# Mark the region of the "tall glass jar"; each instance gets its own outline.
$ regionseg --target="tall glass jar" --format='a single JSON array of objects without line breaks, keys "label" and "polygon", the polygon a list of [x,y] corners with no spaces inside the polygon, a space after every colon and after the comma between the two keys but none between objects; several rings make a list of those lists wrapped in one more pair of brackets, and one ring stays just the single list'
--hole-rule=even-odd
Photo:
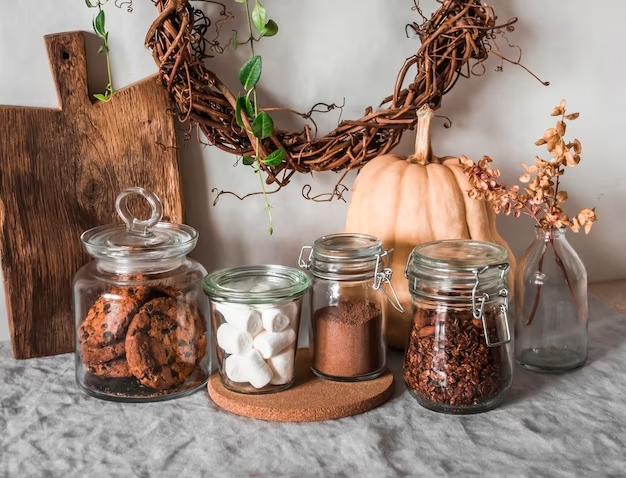
[{"label": "tall glass jar", "polygon": [[[317,239],[312,247],[306,245],[301,252],[298,265],[311,271],[313,279],[310,301],[311,318],[309,339],[312,352],[312,371],[321,378],[340,381],[370,380],[379,376],[386,370],[386,345],[384,335],[383,311],[382,302],[387,294],[382,284],[387,283],[394,296],[395,306],[401,308],[390,284],[389,251],[383,250],[381,240],[369,235],[344,233],[325,236]],[[309,261],[304,261],[303,257],[306,250],[310,250]]]},{"label": "tall glass jar", "polygon": [[403,372],[408,389],[421,405],[434,411],[459,414],[481,412],[494,408],[502,402],[512,383],[512,353],[510,327],[508,315],[507,250],[496,244],[471,240],[448,240],[431,242],[417,246],[408,258],[405,274],[409,280],[409,288],[412,298],[412,326],[405,353]]},{"label": "tall glass jar", "polygon": [[583,366],[587,359],[588,333],[587,275],[584,264],[565,236],[565,229],[545,228],[536,227],[536,238],[523,256],[518,266],[515,284],[516,288],[516,318],[515,327],[516,335],[515,352],[516,360],[524,367],[532,370],[548,372],[559,372],[573,369]]},{"label": "tall glass jar", "polygon": [[276,265],[264,265],[223,269],[211,273],[204,279],[204,290],[210,300],[212,326],[215,333],[217,361],[221,381],[225,388],[239,393],[260,394],[283,391],[293,385],[295,378],[295,365],[302,300],[310,285],[310,278],[298,269]]},{"label": "tall glass jar", "polygon": [[[202,387],[208,379],[211,367],[208,351],[207,320],[208,304],[201,285],[205,270],[200,264],[186,256],[197,245],[198,233],[190,226],[160,222],[163,208],[158,197],[150,191],[137,187],[127,189],[117,197],[116,209],[126,225],[107,225],[94,228],[83,233],[81,239],[86,251],[95,259],[76,272],[73,284],[73,304],[76,327],[76,379],[79,386],[90,395],[105,399],[132,402],[164,400],[188,394]],[[152,209],[151,217],[144,221],[135,218],[128,208],[128,199],[135,194],[145,197]]]}]

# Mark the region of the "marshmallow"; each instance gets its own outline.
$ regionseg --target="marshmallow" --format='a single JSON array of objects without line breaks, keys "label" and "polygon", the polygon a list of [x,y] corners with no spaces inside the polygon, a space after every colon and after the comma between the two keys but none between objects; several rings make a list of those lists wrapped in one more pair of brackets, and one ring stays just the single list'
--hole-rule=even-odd
[{"label": "marshmallow", "polygon": [[293,347],[288,347],[285,351],[275,356],[270,358],[267,362],[273,374],[270,384],[279,385],[288,383],[292,381],[294,373],[294,365],[295,351]]},{"label": "marshmallow", "polygon": [[290,322],[290,327],[297,331],[298,320],[299,316],[298,311],[298,302],[290,302],[284,303],[278,306],[278,308],[283,314],[289,318]]},{"label": "marshmallow", "polygon": [[265,331],[262,332],[254,338],[253,345],[256,350],[258,350],[263,358],[267,359],[278,354],[287,347],[295,342],[296,338],[296,334],[294,330],[290,328],[286,329],[286,330],[276,333]]},{"label": "marshmallow", "polygon": [[236,382],[248,382],[248,373],[245,362],[241,355],[231,355],[225,359],[224,364],[224,369],[227,376],[231,381]]},{"label": "marshmallow", "polygon": [[223,304],[219,304],[215,307],[222,315],[227,322],[242,331],[244,331],[252,335],[253,337],[261,331],[263,326],[260,313],[257,311],[247,307],[233,307]]},{"label": "marshmallow", "polygon": [[245,372],[247,380],[253,387],[259,389],[265,387],[271,380],[273,375],[271,369],[263,359],[258,351],[253,349],[249,351],[239,359],[242,361],[240,365]]},{"label": "marshmallow", "polygon": [[217,343],[226,353],[233,354],[242,354],[253,348],[253,339],[252,335],[244,331],[239,330],[229,323],[224,323],[217,329]]},{"label": "marshmallow", "polygon": [[271,308],[269,309],[265,309],[261,311],[262,324],[264,329],[270,332],[280,332],[287,328],[290,324],[290,320],[289,316],[284,314],[280,309]]}]

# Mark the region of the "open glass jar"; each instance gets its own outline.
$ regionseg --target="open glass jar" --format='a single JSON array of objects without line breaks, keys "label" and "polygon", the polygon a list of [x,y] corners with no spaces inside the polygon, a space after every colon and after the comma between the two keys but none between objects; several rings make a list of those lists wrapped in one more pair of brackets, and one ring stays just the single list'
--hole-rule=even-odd
[{"label": "open glass jar", "polygon": [[510,327],[508,315],[507,251],[499,245],[471,240],[449,240],[426,243],[416,247],[408,259],[405,274],[409,280],[409,288],[412,298],[412,326],[405,353],[403,374],[406,385],[420,404],[435,411],[451,413],[472,413],[485,411],[496,407],[502,402],[512,383],[512,353]]},{"label": "open glass jar", "polygon": [[[100,398],[122,401],[152,401],[168,399],[191,393],[205,385],[210,373],[211,361],[208,352],[207,322],[208,302],[202,291],[202,279],[207,272],[200,264],[185,256],[197,245],[198,233],[189,226],[160,222],[163,208],[158,197],[150,191],[137,187],[127,189],[117,197],[116,209],[126,225],[107,225],[94,228],[83,233],[81,239],[86,250],[95,260],[82,267],[75,275],[73,286],[73,303],[76,327],[76,381],[89,394]],[[152,207],[151,217],[144,221],[134,218],[128,207],[129,196],[142,195]]]},{"label": "open glass jar", "polygon": [[[370,380],[379,376],[386,370],[386,347],[384,332],[382,301],[386,298],[398,309],[402,310],[390,282],[389,251],[383,250],[382,241],[375,237],[363,234],[342,233],[319,237],[312,246],[303,246],[299,260],[300,267],[308,269],[313,277],[311,297],[311,320],[309,340],[313,358],[312,371],[321,378],[340,381]],[[383,284],[388,284],[393,296],[389,298]],[[306,250],[311,250],[307,262],[303,258]]]},{"label": "open glass jar", "polygon": [[217,270],[204,279],[204,290],[210,301],[212,324],[216,339],[216,353],[220,379],[225,388],[239,393],[260,394],[282,391],[293,385],[295,378],[295,363],[303,296],[310,286],[310,280],[306,274],[294,268],[276,265],[262,265]]}]

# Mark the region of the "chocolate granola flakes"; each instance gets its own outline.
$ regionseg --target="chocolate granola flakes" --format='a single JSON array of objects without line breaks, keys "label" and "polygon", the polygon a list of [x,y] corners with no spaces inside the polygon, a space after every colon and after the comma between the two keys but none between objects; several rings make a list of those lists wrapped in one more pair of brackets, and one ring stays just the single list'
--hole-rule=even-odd
[{"label": "chocolate granola flakes", "polygon": [[[488,404],[506,391],[510,385],[510,373],[506,364],[507,358],[501,355],[506,351],[501,347],[489,347],[486,343],[482,320],[474,318],[470,309],[461,310],[447,309],[425,309],[417,307],[405,356],[404,369],[404,380],[409,388],[423,405],[428,406],[428,402],[448,408],[458,407],[463,408]],[[498,342],[498,332],[496,324],[500,314],[495,311],[485,312],[488,336],[491,342]]]}]

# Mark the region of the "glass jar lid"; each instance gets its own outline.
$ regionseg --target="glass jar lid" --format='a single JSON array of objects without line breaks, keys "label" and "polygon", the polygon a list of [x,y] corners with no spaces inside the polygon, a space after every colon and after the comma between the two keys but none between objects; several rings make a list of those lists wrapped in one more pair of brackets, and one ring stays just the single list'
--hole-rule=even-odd
[{"label": "glass jar lid", "polygon": [[246,304],[262,304],[273,303],[296,298],[302,296],[309,288],[311,281],[307,274],[297,269],[279,265],[259,265],[217,270],[206,276],[203,282],[204,291],[213,301]]},{"label": "glass jar lid", "polygon": [[415,247],[409,257],[405,269],[405,276],[409,281],[410,293],[434,299],[443,298],[452,298],[459,301],[468,300],[475,300],[476,294],[492,297],[508,294],[506,274],[509,268],[507,249],[499,245],[483,241],[459,239],[428,242]]},{"label": "glass jar lid", "polygon": [[462,240],[444,240],[425,243],[415,247],[410,258],[410,262],[416,265],[443,270],[469,271],[486,266],[495,266],[507,263],[508,253],[504,247],[490,242],[460,239]]},{"label": "glass jar lid", "polygon": [[[160,222],[163,212],[162,203],[156,194],[143,188],[137,187],[131,187],[119,194],[116,200],[116,211],[126,224],[115,224],[99,226],[85,231],[80,237],[87,252],[94,258],[118,262],[157,261],[184,256],[195,247],[198,237],[197,231],[190,226],[170,223]],[[151,206],[151,217],[146,220],[140,220],[131,213],[128,206],[128,199],[132,194],[137,194],[145,198]]]},{"label": "glass jar lid", "polygon": [[[314,276],[322,279],[337,280],[356,280],[374,277],[378,263],[383,254],[382,241],[374,236],[350,233],[340,233],[319,237],[312,246],[306,246],[302,248],[299,263],[301,267],[309,269]],[[308,263],[303,261],[303,254],[306,249],[311,249]]]}]

